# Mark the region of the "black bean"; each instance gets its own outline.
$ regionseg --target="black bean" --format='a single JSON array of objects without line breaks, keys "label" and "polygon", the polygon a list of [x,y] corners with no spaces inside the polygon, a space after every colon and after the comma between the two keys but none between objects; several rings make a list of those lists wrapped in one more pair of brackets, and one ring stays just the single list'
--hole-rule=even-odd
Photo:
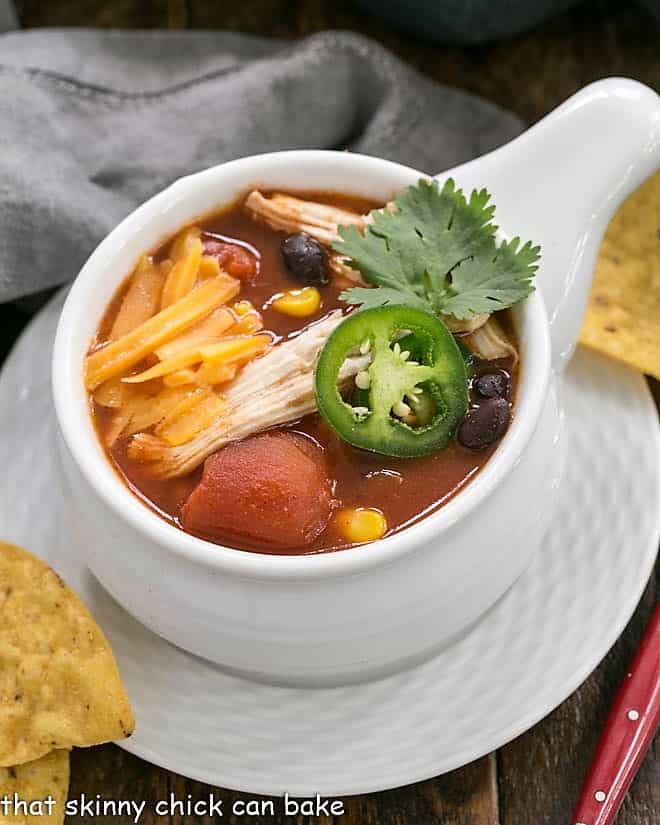
[{"label": "black bean", "polygon": [[309,285],[322,286],[329,283],[328,260],[328,254],[325,248],[317,241],[305,233],[297,233],[284,239],[281,245],[281,250],[284,262],[290,274],[298,281]]},{"label": "black bean", "polygon": [[464,446],[473,450],[482,449],[493,443],[503,436],[508,426],[511,414],[509,404],[505,398],[492,398],[484,401],[479,405],[470,409],[466,415],[458,430],[458,441]]},{"label": "black bean", "polygon": [[510,378],[507,372],[503,370],[499,370],[496,372],[491,372],[485,373],[477,377],[474,381],[473,386],[477,394],[483,398],[509,398],[510,392]]}]

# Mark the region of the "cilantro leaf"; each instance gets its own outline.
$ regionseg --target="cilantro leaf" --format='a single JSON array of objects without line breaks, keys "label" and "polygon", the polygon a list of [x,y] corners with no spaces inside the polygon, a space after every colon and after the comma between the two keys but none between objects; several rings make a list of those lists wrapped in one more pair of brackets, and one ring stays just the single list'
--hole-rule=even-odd
[{"label": "cilantro leaf", "polygon": [[428,311],[428,300],[413,293],[403,292],[398,289],[390,287],[378,287],[374,288],[362,287],[354,287],[343,291],[339,297],[350,304],[360,304],[362,309],[395,304],[404,304]]},{"label": "cilantro leaf", "polygon": [[447,289],[442,306],[442,312],[463,320],[471,318],[477,314],[494,312],[511,306],[529,295],[534,289],[531,283],[533,277],[538,268],[535,263],[539,258],[539,247],[528,242],[518,250],[520,239],[515,238],[508,242],[504,241],[495,249],[494,256],[487,267],[482,259],[475,258],[467,259],[455,268],[451,274],[451,283]]},{"label": "cilantro leaf", "polygon": [[338,241],[333,244],[334,248],[349,259],[349,264],[360,270],[366,282],[414,295],[423,295],[422,286],[415,274],[415,268],[398,255],[393,247],[396,243],[396,226],[393,239],[380,232],[385,232],[383,225],[389,221],[379,214],[386,210],[375,210],[371,213],[374,218],[374,224],[362,235],[355,225],[337,228],[343,241]]},{"label": "cilantro leaf", "polygon": [[468,319],[482,312],[490,312],[510,306],[525,297],[532,291],[531,280],[537,268],[539,248],[528,243],[518,250],[519,239],[497,245],[495,240],[494,207],[486,190],[473,191],[468,201],[450,178],[440,190],[437,181],[421,180],[417,186],[408,187],[394,200],[394,207],[374,210],[363,235],[355,226],[339,227],[340,239],[333,244],[334,249],[346,258],[349,265],[360,271],[365,282],[378,289],[351,288],[340,295],[347,302],[371,307],[394,303],[405,303],[441,314],[450,314],[461,319]]}]

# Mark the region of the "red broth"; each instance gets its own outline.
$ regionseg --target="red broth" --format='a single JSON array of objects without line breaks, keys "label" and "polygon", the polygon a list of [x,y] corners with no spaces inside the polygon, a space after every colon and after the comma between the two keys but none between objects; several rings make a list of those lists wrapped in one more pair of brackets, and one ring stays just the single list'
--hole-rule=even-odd
[{"label": "red broth", "polygon": [[[323,450],[337,507],[377,507],[387,518],[388,536],[419,520],[443,505],[467,484],[487,462],[498,444],[479,451],[466,449],[454,438],[448,447],[433,455],[412,459],[397,459],[358,450],[339,439],[317,413],[279,429],[300,433],[312,440]],[[238,299],[248,299],[262,314],[265,328],[283,340],[334,309],[346,305],[338,299],[344,285],[333,283],[321,288],[322,304],[315,315],[300,319],[284,315],[270,308],[269,303],[274,294],[300,286],[289,274],[283,263],[280,248],[284,235],[258,223],[242,211],[240,203],[197,222],[204,232],[244,246],[258,256],[259,273],[252,283],[243,283]],[[121,438],[106,452],[111,463],[132,493],[161,517],[179,529],[183,529],[180,514],[182,506],[201,478],[202,467],[185,477],[161,480],[153,477],[148,466],[129,458],[127,451],[130,438]],[[248,551],[271,554],[286,553],[310,554],[344,549],[352,545],[339,533],[332,519],[325,531],[306,545],[293,551],[242,536],[215,533],[202,537],[217,543]],[[327,194],[305,193],[305,197],[363,212],[373,209],[375,204],[356,199]],[[104,343],[128,286],[128,278],[110,304],[99,327],[97,343]],[[110,424],[111,412],[91,399],[91,411],[102,444]],[[509,358],[488,364],[505,369],[510,373],[514,398],[519,370]],[[508,313],[499,313],[509,336],[514,337]],[[169,241],[154,253],[155,260],[167,255]]]}]

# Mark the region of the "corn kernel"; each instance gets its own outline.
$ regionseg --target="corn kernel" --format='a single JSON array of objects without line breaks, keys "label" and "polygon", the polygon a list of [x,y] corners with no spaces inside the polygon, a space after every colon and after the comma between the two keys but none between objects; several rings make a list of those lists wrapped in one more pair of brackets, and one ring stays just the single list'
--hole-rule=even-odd
[{"label": "corn kernel", "polygon": [[321,296],[319,291],[314,287],[305,287],[300,289],[293,289],[283,293],[275,297],[272,302],[272,307],[278,312],[295,317],[305,317],[313,314],[319,309],[321,302]]},{"label": "corn kernel", "polygon": [[338,531],[343,538],[352,543],[362,543],[374,541],[383,537],[387,530],[387,522],[383,513],[375,508],[344,508],[335,515],[335,524]]}]

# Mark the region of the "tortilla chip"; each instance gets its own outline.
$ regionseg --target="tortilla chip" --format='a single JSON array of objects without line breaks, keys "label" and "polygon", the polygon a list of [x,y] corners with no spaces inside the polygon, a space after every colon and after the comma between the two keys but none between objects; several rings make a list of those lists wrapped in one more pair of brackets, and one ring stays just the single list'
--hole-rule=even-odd
[{"label": "tortilla chip", "polygon": [[[65,750],[56,750],[37,760],[16,767],[0,768],[0,801],[6,797],[10,803],[9,807],[0,806],[0,825],[59,825],[63,822],[69,782],[69,752]],[[47,804],[49,797],[53,802],[52,807]]]},{"label": "tortilla chip", "polygon": [[628,198],[610,223],[601,248],[590,298],[580,337],[581,343],[623,362],[660,380],[660,172],[658,172]]},{"label": "tortilla chip", "polygon": [[15,546],[0,542],[0,767],[15,766],[34,760],[55,749],[77,746],[85,747],[129,736],[134,727],[134,718],[108,642],[83,604],[53,570],[31,554]]}]

